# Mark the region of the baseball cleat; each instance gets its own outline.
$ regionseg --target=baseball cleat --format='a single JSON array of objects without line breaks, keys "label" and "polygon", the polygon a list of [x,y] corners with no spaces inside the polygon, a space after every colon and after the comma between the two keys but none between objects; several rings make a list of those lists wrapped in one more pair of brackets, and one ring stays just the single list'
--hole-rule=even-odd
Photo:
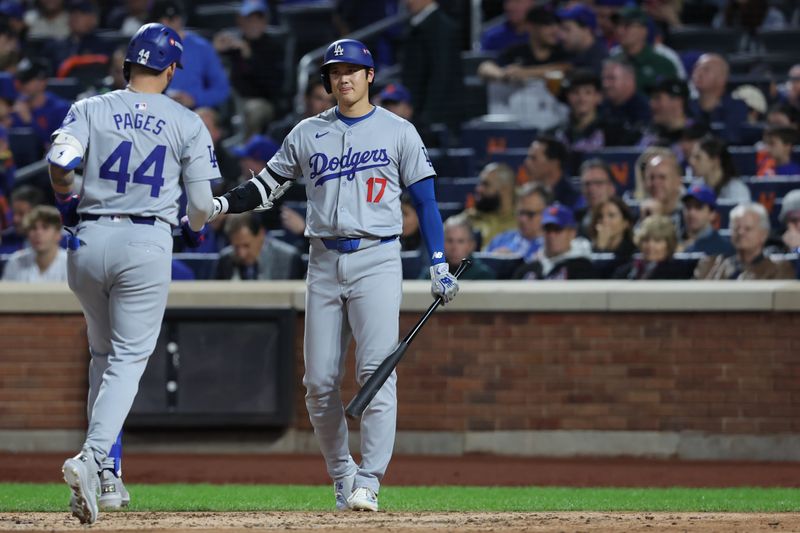
[{"label": "baseball cleat", "polygon": [[104,469],[99,473],[100,487],[100,496],[98,500],[98,505],[101,510],[117,510],[127,506],[130,502],[130,496],[121,479],[110,469]]},{"label": "baseball cleat", "polygon": [[348,507],[352,510],[357,511],[367,511],[378,512],[378,503],[377,494],[372,489],[365,487],[360,487],[355,489],[347,500]]},{"label": "baseball cleat", "polygon": [[73,498],[70,503],[72,514],[83,524],[93,524],[97,519],[98,515],[97,494],[99,479],[96,473],[93,469],[94,463],[93,459],[82,453],[74,457],[66,460],[62,468],[64,479],[71,489]]},{"label": "baseball cleat", "polygon": [[348,503],[348,499],[351,495],[355,478],[355,473],[353,475],[338,479],[334,481],[334,492],[335,496],[336,510],[340,511],[349,509]]}]

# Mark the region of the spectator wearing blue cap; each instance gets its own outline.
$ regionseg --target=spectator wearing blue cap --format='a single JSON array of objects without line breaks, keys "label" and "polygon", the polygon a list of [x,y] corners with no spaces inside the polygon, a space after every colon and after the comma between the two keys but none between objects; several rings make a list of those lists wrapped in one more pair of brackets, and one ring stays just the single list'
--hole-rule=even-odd
[{"label": "spectator wearing blue cap", "polygon": [[722,255],[726,257],[733,255],[735,251],[730,241],[721,236],[718,231],[714,229],[713,224],[716,216],[717,200],[715,193],[709,186],[701,182],[695,182],[686,192],[683,197],[683,214],[685,233],[685,237],[681,245],[684,252],[699,252],[709,255]]},{"label": "spectator wearing blue cap", "polygon": [[619,46],[611,51],[611,57],[623,57],[633,65],[636,73],[636,81],[638,90],[644,92],[662,78],[681,78],[681,73],[673,62],[665,55],[654,48],[648,41],[648,37],[652,23],[651,19],[641,8],[634,6],[628,6],[619,11],[618,18],[617,31],[619,39]]},{"label": "spectator wearing blue cap", "polygon": [[285,48],[283,41],[266,32],[269,22],[267,4],[262,0],[246,0],[242,3],[237,20],[237,29],[218,32],[214,37],[213,44],[217,52],[228,60],[230,67],[230,81],[237,94],[243,99],[243,114],[245,125],[245,134],[250,135],[262,132],[282,105],[284,77],[276,74],[283,71],[283,63]]},{"label": "spectator wearing blue cap", "polygon": [[245,144],[234,148],[232,152],[239,160],[241,178],[245,180],[250,179],[251,175],[251,171],[257,172],[264,168],[266,164],[279,149],[279,145],[269,137],[262,135],[254,135],[249,138]]},{"label": "spectator wearing blue cap", "polygon": [[201,35],[185,29],[186,12],[180,0],[156,0],[151,8],[149,15],[150,22],[157,22],[170,27],[181,36],[184,48],[181,58],[182,68],[176,70],[166,94],[188,108],[193,109],[197,107],[217,107],[226,101],[230,93],[228,77],[212,44]]},{"label": "spectator wearing blue cap", "polygon": [[580,4],[575,4],[568,8],[561,9],[556,13],[560,20],[561,42],[564,49],[570,56],[569,61],[574,67],[588,69],[596,74],[600,73],[603,62],[608,55],[606,46],[596,37],[597,25],[596,13],[590,7]]},{"label": "spectator wearing blue cap", "polygon": [[505,19],[502,23],[491,27],[483,31],[480,37],[481,51],[499,53],[510,47],[526,43],[528,39],[528,27],[526,23],[526,14],[535,4],[535,0],[503,0],[503,9]]},{"label": "spectator wearing blue cap", "polygon": [[546,208],[542,216],[542,225],[544,232],[544,244],[535,256],[534,260],[519,267],[513,274],[512,279],[535,280],[555,280],[590,279],[595,275],[590,258],[591,250],[591,243],[583,237],[576,237],[577,225],[575,218],[571,209],[556,202]]},{"label": "spectator wearing blue cap", "polygon": [[380,105],[400,117],[413,122],[413,106],[411,100],[411,96],[407,88],[399,83],[390,83],[379,93],[379,101]]}]

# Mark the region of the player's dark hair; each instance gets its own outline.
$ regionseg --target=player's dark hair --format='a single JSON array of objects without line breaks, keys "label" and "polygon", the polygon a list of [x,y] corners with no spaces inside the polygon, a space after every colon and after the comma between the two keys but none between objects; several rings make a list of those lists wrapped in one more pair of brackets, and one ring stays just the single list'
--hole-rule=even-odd
[{"label": "player's dark hair", "polygon": [[553,136],[548,134],[539,134],[535,140],[545,146],[545,156],[550,160],[554,159],[558,160],[563,170],[567,168],[569,153],[566,145]]}]

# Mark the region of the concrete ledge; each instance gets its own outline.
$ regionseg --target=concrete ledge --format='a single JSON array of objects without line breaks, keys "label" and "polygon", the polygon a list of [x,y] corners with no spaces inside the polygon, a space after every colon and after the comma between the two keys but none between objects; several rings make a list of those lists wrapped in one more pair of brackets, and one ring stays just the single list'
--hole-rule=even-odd
[{"label": "concrete ledge", "polygon": [[[441,312],[610,312],[648,311],[655,312],[762,311],[794,312],[800,310],[800,283],[793,281],[712,282],[700,281],[640,281],[636,282],[589,280],[561,282],[496,281],[492,282],[465,281],[456,300]],[[305,307],[305,281],[228,282],[205,281],[172,283],[167,306],[171,308],[293,308],[302,312]],[[50,283],[30,284],[9,282],[0,284],[0,313],[80,313],[80,306],[66,284]],[[401,310],[410,312],[423,311],[432,303],[429,282],[409,280],[404,282],[404,295]]]},{"label": "concrete ledge", "polygon": [[[397,434],[395,448],[396,454],[456,456],[471,453],[528,457],[627,457],[698,460],[800,461],[800,434],[766,435],[720,435],[697,432],[557,431],[439,432],[402,431]],[[200,432],[169,434],[125,434],[125,451],[141,453],[212,453],[319,454],[319,447],[312,431],[289,430],[282,433],[204,433]],[[83,432],[63,430],[1,430],[0,435],[0,452],[70,452],[78,450],[83,440]],[[359,453],[360,433],[350,432],[350,448],[355,453]]]}]

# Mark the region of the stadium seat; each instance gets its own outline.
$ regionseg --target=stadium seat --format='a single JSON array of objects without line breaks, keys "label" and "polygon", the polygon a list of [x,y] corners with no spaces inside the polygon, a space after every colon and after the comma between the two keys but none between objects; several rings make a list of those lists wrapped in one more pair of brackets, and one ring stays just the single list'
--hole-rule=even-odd
[{"label": "stadium seat", "polygon": [[476,76],[478,67],[482,62],[495,58],[495,54],[489,52],[468,50],[468,51],[461,51],[462,69],[463,76]]},{"label": "stadium seat", "polygon": [[511,279],[513,273],[523,262],[523,258],[518,256],[505,256],[487,252],[476,252],[472,255],[481,261],[488,267],[493,270],[498,280],[506,280]]},{"label": "stadium seat", "polygon": [[185,264],[194,274],[196,280],[208,280],[212,278],[216,265],[219,259],[219,253],[189,253],[174,253],[173,258],[178,260]]},{"label": "stadium seat", "polygon": [[419,250],[401,251],[401,259],[403,275],[403,279],[418,279],[422,270],[422,254]]},{"label": "stadium seat", "polygon": [[489,154],[501,153],[513,148],[523,148],[527,149],[535,137],[538,130],[528,127],[522,127],[510,124],[500,124],[474,120],[464,125],[461,135],[461,144],[473,149],[477,157],[481,158]]},{"label": "stadium seat", "polygon": [[464,210],[464,201],[460,202],[438,202],[438,207],[443,221],[452,216],[458,214]]},{"label": "stadium seat", "polygon": [[486,83],[476,76],[469,76],[464,78],[462,101],[463,107],[463,120],[470,120],[484,115],[488,113],[487,93]]},{"label": "stadium seat", "polygon": [[287,27],[289,38],[294,42],[295,62],[306,53],[316,48],[325,46],[338,38],[333,19],[334,5],[329,1],[320,1],[310,4],[279,4],[278,9],[281,24]]},{"label": "stadium seat", "polygon": [[75,101],[80,93],[84,90],[77,78],[67,77],[69,78],[48,78],[46,90],[68,101]]},{"label": "stadium seat", "polygon": [[22,167],[35,162],[41,159],[43,155],[43,148],[40,141],[33,128],[27,127],[16,127],[10,129],[8,135],[10,148],[13,154],[15,163],[17,167]]},{"label": "stadium seat", "polygon": [[218,4],[197,5],[193,13],[189,18],[188,25],[192,27],[216,32],[220,30],[236,26],[239,7],[235,4],[229,4],[222,3]]},{"label": "stadium seat", "polygon": [[783,198],[789,191],[800,188],[800,176],[775,176],[771,177],[754,177],[744,178],[744,181],[750,190],[753,199],[764,203],[765,199],[774,202],[776,199]]},{"label": "stadium seat", "polygon": [[438,176],[473,176],[477,174],[475,166],[475,152],[470,148],[453,148],[447,149],[429,148],[428,153],[429,157]]},{"label": "stadium seat", "polygon": [[679,52],[693,50],[707,52],[714,52],[725,55],[739,50],[743,35],[741,31],[728,28],[710,28],[706,26],[686,26],[678,28],[674,28],[670,30],[668,42],[669,46]]},{"label": "stadium seat", "polygon": [[478,182],[477,178],[470,177],[464,178],[451,178],[444,177],[435,179],[437,201],[442,202],[459,202],[463,204],[468,194],[473,192]]},{"label": "stadium seat", "polygon": [[759,32],[757,37],[767,52],[783,52],[795,54],[800,47],[800,29],[794,27],[793,29],[773,30],[763,30]]},{"label": "stadium seat", "polygon": [[756,150],[751,146],[730,146],[729,151],[731,156],[737,173],[741,176],[751,176],[756,174]]},{"label": "stadium seat", "polygon": [[495,162],[504,163],[512,167],[516,171],[518,171],[527,156],[527,148],[515,148],[507,150],[504,152],[500,152],[489,154],[487,158],[489,162]]}]

